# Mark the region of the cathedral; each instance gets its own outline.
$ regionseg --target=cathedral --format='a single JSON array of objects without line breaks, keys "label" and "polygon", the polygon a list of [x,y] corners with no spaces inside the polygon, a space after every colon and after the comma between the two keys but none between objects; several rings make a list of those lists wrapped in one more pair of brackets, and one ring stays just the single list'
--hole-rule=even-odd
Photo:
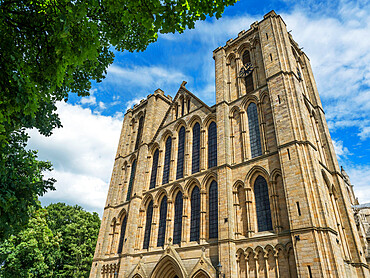
[{"label": "cathedral", "polygon": [[352,187],[345,172],[339,167],[308,57],[294,40],[280,16],[271,10],[263,19],[213,51],[215,63],[215,105],[208,106],[187,89],[184,80],[173,100],[160,89],[149,95],[125,114],[106,203],[90,275],[91,278],[225,278],[370,277],[363,241],[358,231],[352,206],[355,201]]}]

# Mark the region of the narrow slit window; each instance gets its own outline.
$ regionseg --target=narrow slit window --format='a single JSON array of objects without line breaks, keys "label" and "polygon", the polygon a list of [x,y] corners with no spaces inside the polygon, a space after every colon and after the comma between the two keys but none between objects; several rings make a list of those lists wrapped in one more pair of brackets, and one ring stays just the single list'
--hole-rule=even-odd
[{"label": "narrow slit window", "polygon": [[185,106],[184,108],[185,103],[184,98],[182,98],[181,103],[182,108],[181,109],[181,116],[184,116],[185,110]]},{"label": "narrow slit window", "polygon": [[199,123],[196,123],[193,128],[193,136],[192,155],[192,172],[193,174],[199,172],[200,168],[200,127]]},{"label": "narrow slit window", "polygon": [[142,133],[143,127],[144,118],[142,115],[139,120],[139,123],[138,128],[136,141],[135,146],[135,150],[137,150],[141,142]]},{"label": "narrow slit window", "polygon": [[288,159],[291,160],[291,158],[289,148],[287,149]]},{"label": "narrow slit window", "polygon": [[144,236],[143,249],[148,249],[149,247],[150,237],[152,220],[153,210],[153,201],[150,201],[150,202],[147,208],[146,216],[146,220],[145,231]]},{"label": "narrow slit window", "polygon": [[172,139],[171,137],[168,137],[165,144],[165,157],[163,171],[163,177],[162,184],[165,184],[169,182],[170,166],[171,155]]},{"label": "narrow slit window", "polygon": [[178,179],[183,178],[184,166],[184,162],[185,144],[185,128],[183,125],[180,130],[178,136],[179,139],[178,144],[178,151],[177,166],[176,179]]},{"label": "narrow slit window", "polygon": [[157,246],[159,247],[164,246],[166,229],[167,208],[167,198],[168,197],[164,196],[161,203],[160,210],[160,215],[158,231],[158,235]]},{"label": "narrow slit window", "polygon": [[300,217],[301,215],[300,205],[299,202],[296,202],[298,214]]},{"label": "narrow slit window", "polygon": [[190,98],[188,98],[187,103],[187,113],[190,113],[190,108],[191,102]]},{"label": "narrow slit window", "polygon": [[158,162],[159,154],[159,150],[157,149],[154,153],[153,158],[152,169],[150,183],[149,189],[150,189],[154,188],[156,184],[157,174]]}]

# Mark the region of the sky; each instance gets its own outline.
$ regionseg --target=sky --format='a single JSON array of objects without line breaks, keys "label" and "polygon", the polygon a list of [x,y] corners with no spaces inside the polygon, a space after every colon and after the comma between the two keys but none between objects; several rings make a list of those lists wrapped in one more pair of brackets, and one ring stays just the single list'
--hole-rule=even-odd
[{"label": "sky", "polygon": [[187,88],[210,106],[215,103],[215,74],[212,51],[219,46],[223,46],[228,39],[236,37],[241,30],[248,30],[252,22],[263,20],[263,15],[272,10],[281,15],[293,37],[310,59],[331,135],[339,162],[349,175],[360,203],[370,202],[370,33],[370,1],[366,0],[351,1],[279,0],[268,1],[242,0],[231,7],[227,7],[221,19],[209,18],[205,21],[197,22],[194,29],[186,31],[182,34],[172,34],[160,35],[158,41],[150,45],[145,52],[133,53],[115,51],[115,61],[108,69],[106,77],[101,83],[93,84],[89,97],[80,98],[72,94],[67,103],[63,102],[58,104],[58,111],[64,128],[54,130],[53,135],[47,138],[40,135],[34,130],[30,131],[29,148],[38,150],[39,159],[52,161],[54,171],[45,175],[57,179],[56,190],[47,193],[39,199],[43,205],[58,202],[81,206],[89,211],[97,211],[101,217],[108,189],[124,113],[136,103],[159,88],[174,97],[183,80],[187,81]]}]

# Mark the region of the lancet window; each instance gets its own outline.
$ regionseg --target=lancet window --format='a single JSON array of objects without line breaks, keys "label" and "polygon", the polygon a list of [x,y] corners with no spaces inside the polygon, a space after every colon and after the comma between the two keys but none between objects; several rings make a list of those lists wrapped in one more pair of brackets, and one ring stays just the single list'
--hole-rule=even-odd
[{"label": "lancet window", "polygon": [[200,168],[200,127],[199,123],[196,123],[193,128],[193,136],[192,155],[192,173],[196,173],[199,172]]},{"label": "lancet window", "polygon": [[[252,72],[250,72],[245,78],[246,93],[252,92],[254,90],[253,77]],[[243,54],[242,59],[244,67],[245,66],[249,66],[247,65],[251,63],[251,60],[250,53],[247,49]]]},{"label": "lancet window", "polygon": [[136,159],[132,162],[130,178],[129,182],[129,186],[128,187],[126,201],[129,201],[131,198],[131,194],[135,178],[136,168],[136,161],[137,163]]},{"label": "lancet window", "polygon": [[137,134],[135,146],[135,150],[138,149],[139,146],[141,142],[142,133],[144,118],[144,116],[141,116],[139,120],[139,122]]},{"label": "lancet window", "polygon": [[218,192],[217,183],[216,181],[212,181],[209,188],[209,238],[218,238]]},{"label": "lancet window", "polygon": [[154,188],[156,184],[157,174],[158,160],[159,154],[159,150],[157,149],[154,153],[153,158],[152,169],[150,183],[149,189],[150,189]]},{"label": "lancet window", "polygon": [[183,210],[183,196],[181,190],[177,195],[175,201],[175,210],[174,223],[173,240],[173,244],[179,244],[181,241],[182,222]]},{"label": "lancet window", "polygon": [[252,158],[262,155],[262,151],[260,133],[258,117],[257,107],[255,103],[252,103],[248,106],[247,111],[248,120],[249,132],[251,153]]},{"label": "lancet window", "polygon": [[165,184],[169,182],[170,166],[171,155],[172,139],[171,137],[168,137],[165,144],[165,157],[163,171],[163,177],[162,184]]},{"label": "lancet window", "polygon": [[183,178],[184,164],[185,143],[185,128],[183,125],[180,130],[178,136],[179,139],[178,144],[178,151],[177,166],[176,179],[178,179]]},{"label": "lancet window", "polygon": [[195,186],[192,192],[191,197],[191,216],[190,237],[190,241],[198,241],[200,236],[200,191],[198,186]]},{"label": "lancet window", "polygon": [[259,232],[264,231],[272,230],[272,223],[270,205],[268,189],[268,186],[266,181],[262,176],[258,176],[254,184],[254,193],[256,206],[256,210],[258,230]]},{"label": "lancet window", "polygon": [[167,198],[168,197],[164,196],[161,203],[160,208],[160,214],[158,232],[158,236],[157,245],[158,247],[163,246],[164,246],[165,237],[166,227],[167,209]]},{"label": "lancet window", "polygon": [[127,223],[127,214],[122,221],[121,224],[120,240],[119,242],[118,251],[117,251],[119,254],[122,253],[123,246],[124,242],[125,234]]},{"label": "lancet window", "polygon": [[145,231],[144,236],[143,249],[148,249],[150,240],[151,226],[152,222],[153,208],[153,201],[150,201],[150,202],[147,208],[146,215],[146,220]]},{"label": "lancet window", "polygon": [[217,127],[215,122],[213,122],[209,125],[208,132],[208,168],[210,168],[216,166],[217,166]]}]

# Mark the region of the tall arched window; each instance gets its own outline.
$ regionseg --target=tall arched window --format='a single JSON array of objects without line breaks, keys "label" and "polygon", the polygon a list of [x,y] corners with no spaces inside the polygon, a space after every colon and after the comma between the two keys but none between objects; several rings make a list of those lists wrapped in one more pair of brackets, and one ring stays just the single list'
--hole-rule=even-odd
[{"label": "tall arched window", "polygon": [[190,237],[190,241],[198,241],[200,236],[200,191],[198,186],[195,186],[192,192],[191,197],[191,216]]},{"label": "tall arched window", "polygon": [[184,162],[185,141],[185,128],[183,125],[180,130],[178,136],[179,139],[178,144],[178,151],[177,166],[176,179],[178,179],[183,178]]},{"label": "tall arched window", "polygon": [[[251,71],[245,78],[246,93],[252,92],[254,89],[253,80],[253,76]],[[242,59],[244,67],[245,66],[248,64],[252,63],[251,62],[250,52],[247,49],[243,54]]]},{"label": "tall arched window", "polygon": [[160,246],[164,246],[165,237],[166,227],[167,209],[167,198],[168,197],[164,196],[161,203],[160,210],[160,214],[158,231],[158,235],[157,246],[160,247]]},{"label": "tall arched window", "polygon": [[200,127],[199,123],[196,123],[193,128],[192,156],[192,173],[195,173],[199,172],[200,168]]},{"label": "tall arched window", "polygon": [[213,122],[209,125],[208,132],[208,168],[210,168],[216,166],[217,166],[217,127],[215,122]]},{"label": "tall arched window", "polygon": [[150,240],[151,226],[152,222],[153,206],[153,201],[150,201],[150,202],[147,208],[146,215],[146,220],[145,231],[144,236],[143,249],[148,249]]},{"label": "tall arched window", "polygon": [[217,182],[213,180],[209,188],[209,238],[218,238],[218,193]]},{"label": "tall arched window", "polygon": [[123,246],[125,235],[126,228],[127,224],[127,214],[122,221],[121,224],[121,226],[120,239],[117,253],[122,253]]},{"label": "tall arched window", "polygon": [[252,158],[262,155],[262,149],[261,144],[260,133],[258,117],[257,107],[255,103],[252,103],[248,106],[247,111],[248,120],[249,132],[250,142],[251,154]]},{"label": "tall arched window", "polygon": [[169,182],[170,166],[171,155],[172,139],[171,137],[168,137],[165,144],[165,157],[163,171],[163,177],[162,184],[165,184]]},{"label": "tall arched window", "polygon": [[182,98],[181,103],[182,108],[180,109],[182,109],[181,112],[181,116],[184,116],[185,108],[185,102],[184,98]]},{"label": "tall arched window", "polygon": [[132,189],[134,182],[135,178],[136,166],[136,159],[135,159],[132,164],[131,168],[131,172],[130,177],[129,184],[128,188],[127,193],[126,201],[129,201],[131,199],[131,195]]},{"label": "tall arched window", "polygon": [[138,149],[139,146],[141,142],[142,132],[143,126],[144,116],[141,116],[139,120],[139,123],[137,133],[136,141],[135,146],[135,150]]},{"label": "tall arched window", "polygon": [[151,189],[155,187],[156,183],[157,174],[158,160],[159,154],[159,150],[157,149],[154,153],[153,158],[152,169],[150,183],[149,189]]},{"label": "tall arched window", "polygon": [[183,195],[181,191],[179,191],[176,197],[175,202],[175,210],[174,223],[173,240],[173,244],[179,244],[181,241],[182,224],[183,208]]},{"label": "tall arched window", "polygon": [[262,176],[258,176],[254,184],[254,193],[256,206],[256,210],[258,229],[259,232],[264,231],[272,230],[272,223],[270,205],[269,199],[268,186],[266,181]]}]

